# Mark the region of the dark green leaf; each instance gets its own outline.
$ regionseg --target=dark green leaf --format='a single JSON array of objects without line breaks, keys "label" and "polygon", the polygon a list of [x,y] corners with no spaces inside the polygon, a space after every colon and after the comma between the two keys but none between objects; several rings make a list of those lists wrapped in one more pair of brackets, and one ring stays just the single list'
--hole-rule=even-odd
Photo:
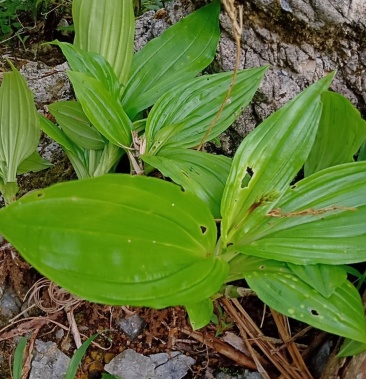
[{"label": "dark green leaf", "polygon": [[[146,130],[147,152],[152,155],[156,154],[161,148],[193,147],[199,145],[220,109],[229,89],[230,85],[233,80],[233,73],[228,72],[211,75],[202,76],[188,81],[169,91],[158,100],[147,118]],[[261,82],[268,67],[261,67],[238,72],[235,84],[232,89],[231,94],[220,116],[209,135],[208,140],[216,137],[230,126],[236,119],[243,108],[249,104]]]},{"label": "dark green leaf", "polygon": [[159,97],[178,84],[196,76],[200,72],[213,60],[220,35],[219,24],[220,2],[215,0],[212,3],[200,9],[169,28],[159,37],[152,40],[140,51],[134,55],[131,73],[122,101],[127,114],[133,119],[141,111],[154,104]]},{"label": "dark green leaf", "polygon": [[37,172],[43,170],[52,166],[52,164],[47,160],[43,158],[39,155],[37,151],[35,151],[35,152],[23,161],[22,161],[18,167],[17,174],[19,175],[28,172]]},{"label": "dark green leaf", "polygon": [[366,138],[366,121],[363,120],[359,112],[343,95],[327,91],[322,94],[323,109],[316,138],[313,147],[304,167],[306,177],[316,172],[325,168],[340,164],[354,161],[353,157],[359,149],[362,143]]},{"label": "dark green leaf", "polygon": [[22,375],[23,363],[24,352],[25,352],[27,342],[27,338],[23,337],[21,337],[18,343],[14,354],[13,367],[13,379],[21,379]]},{"label": "dark green leaf", "polygon": [[169,177],[176,183],[182,186],[186,191],[191,192],[197,196],[207,204],[215,218],[220,218],[220,211],[221,199],[223,191],[230,168],[231,162],[230,158],[205,153],[194,150],[180,149],[164,149],[155,156],[143,155],[142,159],[160,171],[164,176]]},{"label": "dark green leaf", "polygon": [[216,239],[216,225],[208,207],[194,195],[184,192],[176,185],[153,178],[114,174],[100,177],[55,185],[45,190],[37,191],[22,198],[15,203],[0,210],[0,233],[17,248],[26,260],[40,272],[72,293],[94,302],[110,304],[149,306],[158,308],[174,305],[194,304],[207,299],[221,287],[227,275],[228,265],[218,257],[213,256]]},{"label": "dark green leaf", "polygon": [[188,313],[191,326],[195,330],[199,329],[205,326],[210,322],[213,312],[213,303],[211,299],[206,299],[198,303],[193,304],[185,305],[185,307]]},{"label": "dark green leaf", "polygon": [[346,339],[343,343],[337,356],[338,357],[342,358],[343,357],[347,357],[360,354],[366,350],[366,343],[364,343],[350,339]]}]

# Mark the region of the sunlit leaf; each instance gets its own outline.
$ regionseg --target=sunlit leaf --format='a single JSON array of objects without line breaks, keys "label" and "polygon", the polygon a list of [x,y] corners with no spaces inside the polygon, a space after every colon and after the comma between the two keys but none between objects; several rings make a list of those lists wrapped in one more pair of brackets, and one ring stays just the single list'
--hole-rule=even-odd
[{"label": "sunlit leaf", "polygon": [[40,156],[36,150],[33,154],[32,154],[19,164],[17,171],[18,176],[19,175],[28,172],[37,172],[48,168],[52,166],[52,163],[45,159]]},{"label": "sunlit leaf", "polygon": [[180,185],[187,191],[196,195],[208,205],[215,218],[220,218],[220,209],[222,194],[230,168],[231,161],[228,157],[214,155],[193,150],[183,149],[164,149],[155,156],[143,155],[142,159],[160,171],[164,176],[169,177],[176,183]]},{"label": "sunlit leaf", "polygon": [[72,5],[72,10],[75,34],[75,46],[89,52],[97,53],[107,59],[118,77],[120,83],[124,85],[128,79],[133,55],[134,45],[135,20],[133,12],[133,5],[132,1],[111,0],[73,0]]},{"label": "sunlit leaf", "polygon": [[69,71],[68,75],[73,85],[77,98],[81,104],[84,113],[97,130],[106,138],[111,142],[118,146],[122,146],[129,147],[132,139],[131,134],[132,124],[121,105],[104,87],[101,82],[82,73]]},{"label": "sunlit leaf", "polygon": [[333,92],[325,91],[322,96],[323,108],[316,138],[313,147],[304,167],[305,177],[325,168],[340,164],[354,161],[353,157],[359,149],[362,143],[366,138],[366,121],[362,119],[358,110],[352,105],[350,101],[343,96]]},{"label": "sunlit leaf", "polygon": [[247,137],[243,141],[235,155],[223,196],[221,213],[223,217],[221,226],[223,246],[224,248],[228,245],[245,236],[247,232],[257,224],[257,217],[261,219],[272,207],[291,182],[304,163],[310,151],[314,141],[322,108],[321,95],[328,87],[334,75],[328,75],[307,89],[268,118]]},{"label": "sunlit leaf", "polygon": [[257,225],[237,242],[228,248],[251,255],[290,262],[296,264],[328,264],[333,265],[360,262],[365,261],[366,231],[365,227],[366,211],[366,162],[356,162],[331,167],[306,178],[289,188],[273,209],[265,216],[258,220]]},{"label": "sunlit leaf", "polygon": [[134,55],[130,77],[122,101],[127,114],[133,119],[141,111],[154,104],[159,97],[178,84],[194,77],[211,63],[215,55],[217,46],[220,36],[219,23],[220,1],[214,0],[212,3],[200,9],[169,28],[160,36],[152,40]]},{"label": "sunlit leaf", "polygon": [[[212,75],[202,76],[188,81],[175,87],[160,98],[152,109],[147,119],[146,129],[147,149],[148,153],[152,155],[157,153],[161,149],[183,147],[189,148],[199,145],[201,141],[210,127],[211,123],[219,111],[233,80],[233,72],[227,72]],[[239,71],[235,83],[232,89],[231,94],[219,118],[212,129],[207,139],[207,141],[217,136],[230,126],[240,114],[241,110],[249,104],[260,84],[268,67],[261,67]]]},{"label": "sunlit leaf", "polygon": [[96,178],[58,184],[46,189],[29,194],[10,206],[0,210],[0,233],[13,244],[27,261],[44,275],[74,294],[91,301],[108,304],[151,306],[156,308],[197,303],[213,295],[225,280],[229,266],[218,257],[213,256],[216,239],[216,225],[208,207],[193,195],[183,191],[176,185],[153,178],[113,174]]},{"label": "sunlit leaf", "polygon": [[276,272],[279,263],[275,263],[275,268],[271,267],[272,261],[263,259],[259,264],[258,269],[244,272],[244,276],[251,288],[256,291],[260,299],[272,308],[281,313],[331,333],[357,340],[366,343],[366,328],[362,303],[360,296],[354,286],[348,281],[343,282],[343,284],[336,289],[330,297],[324,297],[309,285],[292,273],[290,269],[282,268],[282,270]]}]

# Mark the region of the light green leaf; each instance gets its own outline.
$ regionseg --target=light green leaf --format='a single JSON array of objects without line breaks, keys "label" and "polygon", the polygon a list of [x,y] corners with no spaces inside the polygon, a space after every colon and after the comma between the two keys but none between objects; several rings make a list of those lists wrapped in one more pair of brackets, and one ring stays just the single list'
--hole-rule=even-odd
[{"label": "light green leaf", "polygon": [[52,166],[52,163],[45,159],[40,156],[36,150],[35,152],[28,157],[23,161],[22,161],[18,167],[17,173],[18,175],[23,174],[27,172],[37,172],[48,168]]},{"label": "light green leaf", "polygon": [[74,43],[76,47],[89,52],[97,53],[104,57],[110,64],[122,85],[126,84],[128,79],[133,56],[134,44],[135,21],[132,1],[110,0],[74,0],[72,4],[72,10],[75,34],[75,39]]},{"label": "light green leaf", "polygon": [[221,199],[223,191],[230,168],[231,162],[230,158],[205,153],[194,150],[180,149],[164,149],[155,156],[144,155],[140,157],[146,162],[159,170],[164,176],[169,177],[176,183],[182,186],[185,190],[194,194],[207,204],[215,218],[220,218],[220,211]]},{"label": "light green leaf", "polygon": [[34,98],[32,93],[29,89],[26,82],[19,72],[12,66],[13,71],[4,73],[2,84],[0,90],[0,161],[5,162],[5,172],[3,172],[3,178],[4,182],[16,182],[16,174],[19,164],[29,156],[36,150],[40,136],[40,127],[37,112],[34,103]]},{"label": "light green leaf", "polygon": [[13,378],[16,379],[21,379],[22,375],[23,367],[23,358],[27,343],[27,338],[23,337],[21,337],[17,345],[14,356],[13,365]]},{"label": "light green leaf", "polygon": [[[233,72],[226,72],[217,74],[198,77],[188,81],[175,87],[164,95],[156,102],[147,119],[146,130],[147,152],[152,155],[156,154],[161,148],[192,147],[199,145],[220,109],[233,79]],[[230,126],[236,119],[243,108],[249,104],[261,82],[268,67],[249,69],[238,72],[235,84],[232,89],[230,97],[224,109],[209,135],[208,140],[216,137]]]},{"label": "light green leaf", "polygon": [[68,75],[73,85],[77,98],[81,104],[84,112],[87,117],[97,130],[106,138],[111,142],[118,146],[122,146],[129,147],[132,141],[131,133],[132,127],[132,123],[119,103],[104,87],[101,82],[82,73],[69,71]]},{"label": "light green leaf", "polygon": [[275,203],[291,182],[304,163],[310,151],[315,138],[322,107],[320,96],[328,87],[334,74],[327,76],[311,86],[268,118],[247,137],[243,141],[235,155],[223,196],[221,213],[223,217],[221,227],[223,247],[233,243],[244,236],[250,229],[256,225],[258,216],[261,220],[266,213]]},{"label": "light green leaf", "polygon": [[121,86],[119,83],[115,73],[106,59],[102,55],[81,50],[74,45],[64,42],[59,42],[57,40],[51,43],[60,47],[67,60],[70,67],[73,71],[84,73],[100,81],[115,98],[119,98]]},{"label": "light green leaf", "polygon": [[280,260],[297,264],[328,264],[333,265],[360,262],[365,261],[366,231],[365,227],[366,211],[366,162],[359,162],[334,166],[319,172],[302,180],[287,190],[274,209],[265,216],[258,220],[258,224],[241,239],[228,249],[265,258]]},{"label": "light green leaf", "polygon": [[29,194],[10,206],[0,210],[0,233],[15,246],[25,259],[41,273],[69,291],[90,301],[113,305],[135,305],[159,308],[174,305],[194,304],[206,299],[215,293],[225,280],[229,266],[218,257],[213,256],[216,239],[216,225],[208,207],[200,200],[191,194],[184,192],[176,185],[153,178],[114,174],[100,177],[59,184],[46,189]]},{"label": "light green leaf", "polygon": [[320,265],[301,265],[287,264],[293,273],[303,281],[312,287],[323,296],[327,298],[333,294],[336,288],[343,284],[347,278],[347,274],[344,268],[340,266]]},{"label": "light green leaf", "polygon": [[198,303],[193,304],[185,305],[185,307],[188,313],[190,323],[194,331],[195,330],[199,329],[205,326],[210,322],[213,312],[213,303],[211,299],[206,299]]},{"label": "light green leaf", "polygon": [[178,84],[194,77],[211,63],[215,55],[217,46],[220,36],[219,23],[220,1],[214,0],[212,3],[200,9],[169,28],[160,36],[150,41],[147,45],[134,55],[131,73],[122,101],[127,114],[133,119],[141,111],[154,104],[159,97]]},{"label": "light green leaf", "polygon": [[366,138],[366,121],[362,119],[358,110],[352,105],[350,101],[340,94],[327,91],[322,94],[323,109],[316,138],[313,147],[304,167],[305,177],[325,168],[344,163],[353,162],[354,160],[353,156],[357,153],[362,143]]},{"label": "light green leaf", "polygon": [[360,296],[355,288],[349,281],[345,281],[342,285],[338,287],[330,297],[324,297],[310,286],[304,282],[289,270],[285,273],[283,269],[277,272],[271,267],[272,261],[264,259],[257,271],[252,271],[244,273],[245,278],[252,289],[257,292],[260,299],[270,307],[283,314],[301,321],[325,331],[366,343],[366,326],[364,318],[362,302]]},{"label": "light green leaf", "polygon": [[49,110],[56,119],[57,122],[69,139],[75,143],[79,147],[92,150],[96,150],[103,149],[106,144],[106,142],[97,130],[93,127],[83,111],[82,106],[77,101],[61,101],[49,105]]}]

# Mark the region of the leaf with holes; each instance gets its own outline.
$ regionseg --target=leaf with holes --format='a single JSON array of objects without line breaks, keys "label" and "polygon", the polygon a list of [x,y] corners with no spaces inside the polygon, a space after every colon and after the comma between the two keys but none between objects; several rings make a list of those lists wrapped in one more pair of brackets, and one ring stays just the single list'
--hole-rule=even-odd
[{"label": "leaf with holes", "polygon": [[357,153],[362,143],[366,138],[366,121],[363,120],[358,110],[352,105],[350,101],[343,96],[333,92],[325,91],[322,96],[323,109],[316,138],[313,147],[304,167],[306,177],[325,168],[344,163],[353,162],[354,160],[353,156]]},{"label": "leaf with holes", "polygon": [[235,155],[223,196],[221,213],[223,218],[221,226],[223,247],[224,248],[242,238],[258,223],[273,206],[292,181],[304,163],[310,151],[315,138],[322,109],[321,95],[328,87],[333,77],[332,73],[311,86],[268,118],[247,137],[242,142]]},{"label": "leaf with holes", "polygon": [[100,177],[59,184],[46,189],[29,194],[10,206],[0,210],[0,233],[15,246],[25,259],[41,273],[69,291],[90,301],[107,304],[148,306],[159,308],[169,306],[199,303],[214,294],[224,282],[228,271],[228,265],[221,258],[213,256],[217,234],[215,222],[207,206],[194,195],[184,192],[176,185],[153,178],[114,174]]},{"label": "leaf with holes", "polygon": [[124,86],[128,80],[134,49],[134,43],[135,21],[132,1],[110,0],[101,2],[100,0],[73,0],[72,5],[72,10],[75,34],[75,39],[74,43],[76,47],[89,52],[96,53],[104,57],[109,63],[113,69],[120,83]]},{"label": "leaf with holes", "polygon": [[164,176],[169,177],[176,183],[182,186],[185,190],[194,194],[207,204],[215,218],[220,218],[220,206],[223,191],[230,168],[231,163],[231,159],[223,156],[219,156],[188,149],[164,149],[155,156],[143,155],[142,159],[146,162],[159,170]]},{"label": "leaf with holes", "polygon": [[220,6],[220,0],[214,0],[213,2],[186,17],[176,24],[170,27],[160,36],[154,39],[147,44],[134,56],[129,80],[122,98],[122,103],[131,120],[141,111],[152,105],[164,94],[170,89],[187,80],[193,78],[211,63],[215,55],[217,46],[220,36],[219,22]]},{"label": "leaf with holes", "polygon": [[257,217],[257,224],[237,241],[230,246],[229,250],[236,251],[264,258],[280,260],[296,264],[327,264],[334,265],[361,262],[365,260],[366,231],[365,227],[366,211],[366,162],[355,162],[331,167],[310,176],[298,182],[286,191],[274,208],[261,218]]},{"label": "leaf with holes", "polygon": [[[201,76],[181,84],[165,94],[157,101],[148,116],[146,127],[147,154],[155,156],[161,149],[170,148],[189,148],[199,145],[219,111],[233,80],[233,72],[227,72],[218,74]],[[259,67],[238,72],[236,80],[227,103],[208,136],[207,140],[211,140],[227,129],[237,118],[243,108],[249,104],[259,86],[268,67]]]},{"label": "leaf with holes", "polygon": [[366,327],[364,316],[362,301],[356,289],[349,281],[345,281],[340,286],[336,288],[331,296],[327,297],[323,296],[308,284],[304,282],[283,264],[280,270],[277,270],[279,263],[275,262],[272,268],[272,261],[263,259],[261,262],[257,260],[258,269],[249,271],[242,272],[249,285],[258,295],[261,300],[277,311],[283,314],[328,332],[366,343]]}]

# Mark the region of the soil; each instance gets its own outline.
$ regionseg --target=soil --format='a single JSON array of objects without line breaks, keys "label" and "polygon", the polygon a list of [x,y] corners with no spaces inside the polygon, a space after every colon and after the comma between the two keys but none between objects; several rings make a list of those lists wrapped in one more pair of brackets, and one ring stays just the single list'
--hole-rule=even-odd
[{"label": "soil", "polygon": [[[305,367],[293,361],[291,348],[297,350],[303,357],[309,370],[314,372],[314,364],[311,359],[318,354],[319,348],[326,341],[330,341],[334,344],[334,337],[290,319],[290,329],[283,328],[287,341],[279,333],[279,316],[266,307],[254,296],[244,297],[239,300],[218,299],[215,303],[216,322],[197,332],[192,332],[187,319],[186,311],[179,307],[157,310],[144,308],[112,307],[81,301],[72,306],[58,307],[50,297],[47,286],[38,291],[38,297],[29,299],[29,291],[41,277],[36,271],[27,264],[7,242],[3,241],[0,246],[0,285],[5,284],[13,288],[23,305],[20,314],[12,321],[0,319],[0,351],[4,357],[0,370],[0,378],[11,378],[11,361],[19,336],[27,336],[31,342],[36,338],[57,343],[59,349],[71,357],[76,349],[75,336],[70,329],[73,321],[83,341],[95,333],[100,333],[97,343],[89,348],[78,371],[77,378],[100,378],[105,364],[118,354],[127,348],[146,355],[177,350],[193,357],[197,361],[185,378],[210,378],[212,373],[227,370],[234,373],[244,367],[256,368],[253,358],[254,352],[270,378],[279,378],[279,372],[276,364],[295,368],[303,378],[308,378]],[[0,55],[10,57],[19,68],[28,60],[41,61],[52,67],[65,61],[57,48],[41,46],[43,41],[50,41],[56,38],[63,40],[72,40],[72,36],[64,36],[55,31],[61,16],[68,18],[68,14],[59,14],[55,13],[40,21],[29,33],[25,46],[15,37],[6,44],[0,44]],[[43,188],[55,182],[75,179],[75,175],[69,161],[62,155],[53,158],[56,164],[50,169],[40,173],[25,175],[19,178],[20,196],[35,188]],[[118,321],[132,314],[138,314],[145,322],[145,327],[137,339],[131,340],[118,328]],[[66,334],[60,339],[57,332],[64,327]],[[55,308],[47,313],[40,308]],[[25,362],[24,370],[29,369],[29,363]],[[235,284],[245,286],[244,282]],[[260,351],[258,344],[265,350]]]}]

